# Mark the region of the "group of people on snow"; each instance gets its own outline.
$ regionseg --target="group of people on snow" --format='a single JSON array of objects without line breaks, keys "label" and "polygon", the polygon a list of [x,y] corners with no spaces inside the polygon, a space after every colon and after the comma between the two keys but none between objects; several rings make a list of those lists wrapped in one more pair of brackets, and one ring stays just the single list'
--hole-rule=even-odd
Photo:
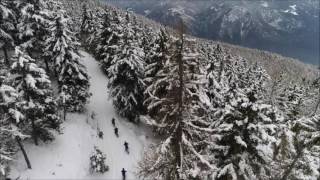
[{"label": "group of people on snow", "polygon": [[[115,118],[113,118],[112,117],[111,122],[114,128],[114,132],[117,138],[118,136],[119,138],[119,130],[117,126],[116,125]],[[124,143],[125,152],[129,154],[129,144],[126,140]],[[127,179],[126,178],[126,172],[127,172],[123,167],[121,171],[121,172],[123,180]],[[103,131],[100,130],[100,128],[97,128],[98,132],[98,137],[101,139],[103,139]],[[91,119],[95,119],[96,115],[94,112],[91,115]]]},{"label": "group of people on snow", "polygon": [[[119,131],[117,127],[116,126],[115,122],[115,118],[112,118],[111,122],[114,128],[114,132],[117,137],[119,137]],[[123,180],[127,179],[126,178],[126,172],[127,172],[123,167],[121,171],[121,172]],[[125,151],[129,154],[129,145],[127,141],[124,142]]]}]

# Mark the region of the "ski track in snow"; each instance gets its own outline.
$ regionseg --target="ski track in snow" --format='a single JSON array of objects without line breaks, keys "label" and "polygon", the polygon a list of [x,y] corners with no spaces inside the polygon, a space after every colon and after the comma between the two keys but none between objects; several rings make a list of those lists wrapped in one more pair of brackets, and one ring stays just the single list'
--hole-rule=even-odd
[{"label": "ski track in snow", "polygon": [[[27,169],[21,152],[18,152],[16,161],[11,166],[11,178],[30,179],[118,179],[122,179],[121,171],[124,167],[127,171],[127,179],[139,179],[135,174],[137,167],[137,163],[141,160],[144,150],[151,140],[146,139],[147,133],[146,131],[122,119],[117,116],[113,107],[112,101],[108,99],[107,86],[107,79],[103,72],[101,71],[97,61],[85,52],[80,52],[83,56],[82,61],[87,68],[91,83],[90,90],[92,96],[87,107],[87,113],[83,114],[68,114],[66,122],[63,123],[63,134],[57,135],[55,140],[46,144],[42,144],[36,147],[32,142],[24,143],[32,166],[31,170]],[[103,174],[90,174],[89,169],[89,159],[95,145],[106,154],[106,163],[109,167],[109,170]],[[119,129],[119,139],[114,135],[114,128],[111,123],[112,116],[116,118],[116,125]],[[97,137],[97,124],[104,135],[102,140]],[[130,154],[127,154],[124,150],[124,141],[128,141]],[[96,115],[93,121],[90,117],[93,111]]]}]

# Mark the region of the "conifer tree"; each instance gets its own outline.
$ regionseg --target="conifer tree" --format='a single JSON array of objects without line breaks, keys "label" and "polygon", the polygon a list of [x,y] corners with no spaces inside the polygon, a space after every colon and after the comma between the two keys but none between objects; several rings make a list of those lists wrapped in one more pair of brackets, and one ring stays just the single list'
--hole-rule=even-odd
[{"label": "conifer tree", "polygon": [[88,35],[87,39],[84,39],[87,45],[86,47],[88,51],[92,53],[96,58],[98,60],[100,60],[99,55],[98,57],[100,51],[99,44],[101,41],[103,37],[101,35],[104,30],[105,30],[104,26],[104,22],[106,17],[107,16],[111,18],[109,11],[105,11],[104,9],[99,8],[94,12],[92,12],[92,27],[95,27],[91,30],[93,31]]},{"label": "conifer tree", "polygon": [[293,139],[288,139],[292,141],[287,141],[290,149],[288,149],[291,154],[290,159],[285,159],[282,163],[279,169],[283,170],[277,178],[282,180],[293,179],[319,179],[320,177],[320,142],[320,119],[319,115],[315,115],[310,117],[303,117],[291,123],[294,123],[289,127],[292,127],[292,131],[294,134]]},{"label": "conifer tree", "polygon": [[[108,69],[111,65],[112,61],[116,59],[112,59],[119,53],[119,46],[123,43],[123,39],[128,38],[133,38],[132,34],[128,35],[130,36],[124,37],[124,33],[129,33],[129,32],[123,32],[129,30],[131,34],[132,30],[131,24],[126,24],[129,26],[127,27],[123,27],[121,23],[122,23],[120,18],[116,12],[114,12],[114,13],[111,20],[109,17],[109,15],[105,14],[105,19],[103,27],[103,31],[101,33],[101,40],[97,48],[97,56],[98,60],[100,60],[102,64],[102,68],[108,75]],[[137,42],[136,47],[138,44]]]},{"label": "conifer tree", "polygon": [[46,49],[48,58],[50,61],[51,66],[53,66],[55,71],[56,77],[58,78],[59,88],[60,92],[64,92],[65,95],[71,97],[65,102],[68,107],[68,111],[82,111],[90,95],[88,91],[89,87],[89,78],[85,68],[81,63],[79,54],[78,49],[79,44],[76,40],[74,33],[67,27],[67,22],[68,20],[62,12],[56,18],[54,23],[51,24],[50,29],[52,33],[50,38],[46,42]]},{"label": "conifer tree", "polygon": [[144,160],[140,164],[140,175],[145,178],[162,179],[206,179],[216,169],[212,165],[211,158],[207,153],[208,142],[204,141],[209,133],[212,133],[206,118],[205,110],[207,105],[207,97],[203,90],[202,77],[202,73],[199,64],[199,55],[194,49],[192,40],[186,40],[181,32],[180,39],[174,41],[174,45],[171,49],[169,58],[163,63],[164,67],[157,72],[153,83],[148,87],[147,91],[153,99],[148,107],[148,112],[158,109],[156,114],[153,118],[147,117],[146,121],[156,129],[164,138],[159,145],[153,146],[149,152],[145,156]]},{"label": "conifer tree", "polygon": [[278,106],[282,111],[284,115],[286,123],[282,126],[282,130],[276,143],[274,156],[275,164],[275,169],[274,178],[283,180],[290,179],[316,179],[320,177],[319,169],[318,168],[320,164],[320,133],[320,119],[318,114],[314,115],[308,115],[303,112],[303,106],[305,106],[305,102],[307,91],[307,87],[302,87],[297,84],[291,84],[286,88],[282,89],[276,101]]},{"label": "conifer tree", "polygon": [[2,0],[0,3],[0,46],[3,52],[5,57],[4,59],[8,67],[10,65],[9,60],[8,51],[9,49],[7,48],[13,47],[14,43],[14,40],[11,34],[11,33],[15,28],[13,22],[15,18],[15,14],[12,11],[9,6],[9,2],[5,0]]},{"label": "conifer tree", "polygon": [[[154,82],[160,78],[162,77],[160,76],[159,76],[158,72],[163,69],[164,65],[168,60],[170,57],[170,53],[169,55],[170,48],[172,41],[170,36],[166,33],[164,29],[161,29],[155,41],[151,44],[150,45],[150,50],[145,50],[145,53],[147,53],[145,73],[145,77],[144,82],[146,85],[146,90],[144,94],[145,96],[144,106],[148,107],[152,101],[155,99],[150,94],[154,87],[152,86],[153,82]],[[153,109],[153,110],[148,111],[148,115],[152,116],[157,115],[157,109]],[[156,88],[160,88],[164,91],[161,93],[165,93],[165,86],[160,86]],[[161,92],[160,89],[159,92]]]},{"label": "conifer tree", "polygon": [[38,138],[44,141],[53,140],[53,136],[49,130],[52,129],[59,130],[59,118],[57,115],[57,105],[53,97],[51,89],[51,83],[47,76],[45,71],[37,66],[34,59],[27,55],[25,51],[20,47],[16,47],[15,54],[12,59],[13,60],[12,71],[15,77],[13,82],[14,86],[23,99],[22,103],[19,105],[18,109],[24,114],[26,119],[23,130],[24,133],[32,136],[36,145],[38,145]]},{"label": "conifer tree", "polygon": [[212,175],[214,179],[268,179],[272,174],[272,169],[269,164],[272,163],[273,148],[272,145],[276,141],[278,126],[282,121],[281,115],[270,105],[265,102],[264,97],[264,86],[267,76],[265,72],[257,66],[248,67],[242,59],[233,59],[233,57],[224,55],[219,45],[214,54],[216,61],[211,64],[207,70],[208,80],[210,90],[209,93],[213,109],[211,126],[215,132],[210,138],[211,144],[210,150],[214,159],[217,169]]},{"label": "conifer tree", "polygon": [[82,17],[81,29],[81,33],[84,39],[87,39],[87,37],[89,34],[94,32],[95,25],[96,25],[93,21],[97,20],[96,19],[94,16],[93,12],[84,4],[83,6]]},{"label": "conifer tree", "polygon": [[2,176],[6,177],[9,170],[8,163],[13,160],[13,156],[17,151],[17,146],[18,144],[23,154],[29,168],[31,168],[31,165],[24,148],[21,140],[29,137],[21,133],[20,123],[24,120],[24,115],[16,108],[20,104],[19,95],[14,88],[8,85],[4,81],[5,77],[0,77],[0,139],[1,143],[0,150],[0,177]]},{"label": "conifer tree", "polygon": [[107,70],[107,75],[109,79],[108,86],[110,91],[110,95],[113,99],[114,105],[121,116],[128,118],[131,121],[137,121],[137,117],[144,111],[143,106],[143,93],[144,89],[143,76],[144,72],[143,51],[139,46],[136,39],[133,35],[133,31],[130,23],[127,23],[127,27],[124,27],[124,31],[123,38],[119,39],[117,43],[108,47],[112,48],[112,52],[106,51],[111,54],[109,54],[110,66]]},{"label": "conifer tree", "polygon": [[44,44],[45,38],[48,33],[48,29],[47,28],[50,21],[49,19],[50,15],[46,8],[46,2],[39,0],[21,0],[21,4],[19,6],[20,10],[20,14],[19,23],[17,26],[19,34],[18,33],[19,43],[31,56],[33,52],[37,52],[41,54],[44,52]]},{"label": "conifer tree", "polygon": [[[108,14],[106,14],[108,13],[104,14],[104,20],[102,25],[102,29],[99,35],[100,41],[99,39],[99,43],[96,49],[96,56],[98,60],[104,60],[109,52],[107,52],[108,45],[112,43],[110,39],[117,38],[117,37],[113,35],[113,30],[115,30],[116,29],[111,29],[112,17]],[[116,26],[114,23],[113,27]],[[113,41],[114,42],[116,39],[113,40]]]}]

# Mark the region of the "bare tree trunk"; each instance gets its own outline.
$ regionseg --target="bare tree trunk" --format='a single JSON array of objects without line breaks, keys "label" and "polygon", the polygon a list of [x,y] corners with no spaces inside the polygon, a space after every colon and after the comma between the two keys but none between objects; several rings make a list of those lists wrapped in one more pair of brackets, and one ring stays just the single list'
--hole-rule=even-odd
[{"label": "bare tree trunk", "polygon": [[27,166],[29,169],[33,169],[31,167],[31,164],[28,157],[23,145],[21,141],[21,138],[17,136],[15,138],[23,154],[25,160],[27,164]]},{"label": "bare tree trunk", "polygon": [[[36,126],[34,120],[35,116],[34,115],[34,110],[32,110],[30,114],[30,110],[26,115],[27,117],[28,118],[26,119],[31,121],[32,129],[32,137],[36,146],[38,146],[38,142]],[[27,99],[29,103],[31,100],[30,96],[29,95],[30,93],[28,89],[26,93],[27,95]],[[25,75],[24,76],[25,78]]]},{"label": "bare tree trunk", "polygon": [[5,58],[5,62],[8,67],[10,66],[9,58],[7,50],[5,46],[3,46],[2,49],[4,53]]},{"label": "bare tree trunk", "polygon": [[51,71],[50,70],[48,60],[46,57],[44,61],[45,61],[45,62],[47,73],[48,74],[50,74]]},{"label": "bare tree trunk", "polygon": [[36,127],[34,122],[34,118],[31,118],[32,128],[32,136],[34,140],[35,145],[38,146],[38,140]]},{"label": "bare tree trunk", "polygon": [[63,111],[63,116],[65,122],[66,120],[66,114],[67,116],[66,106],[64,104]]}]

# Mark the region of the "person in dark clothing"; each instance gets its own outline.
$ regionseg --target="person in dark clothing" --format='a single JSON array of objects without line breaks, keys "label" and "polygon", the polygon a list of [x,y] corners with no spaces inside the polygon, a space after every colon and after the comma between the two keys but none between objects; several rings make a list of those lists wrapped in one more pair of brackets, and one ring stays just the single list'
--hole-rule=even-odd
[{"label": "person in dark clothing", "polygon": [[104,135],[102,131],[99,131],[98,136],[100,139],[103,139],[103,135]]},{"label": "person in dark clothing", "polygon": [[123,180],[127,179],[126,178],[126,172],[127,172],[123,167],[122,172],[121,170]]},{"label": "person in dark clothing", "polygon": [[112,118],[112,125],[115,126],[115,120],[116,119]]},{"label": "person in dark clothing", "polygon": [[129,151],[128,142],[124,141],[126,142],[124,142],[125,150],[129,155]]},{"label": "person in dark clothing", "polygon": [[118,137],[119,137],[118,130],[117,126],[114,130],[115,135]]}]

